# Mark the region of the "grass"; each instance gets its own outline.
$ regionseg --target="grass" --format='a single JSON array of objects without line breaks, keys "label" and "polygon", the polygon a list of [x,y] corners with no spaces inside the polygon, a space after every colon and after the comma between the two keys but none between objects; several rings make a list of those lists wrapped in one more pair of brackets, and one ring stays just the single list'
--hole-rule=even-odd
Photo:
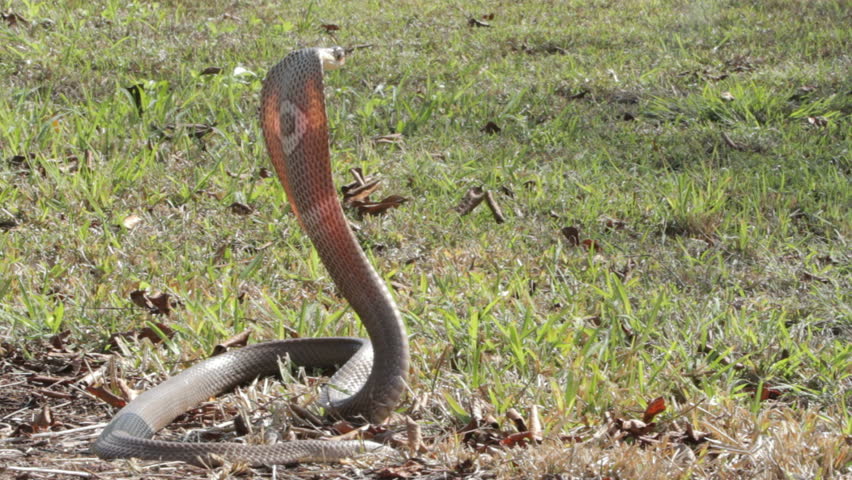
[{"label": "grass", "polygon": [[[161,346],[126,344],[122,366],[127,375],[168,374],[204,357],[221,340],[250,327],[256,339],[361,333],[286,206],[285,194],[269,169],[256,114],[261,80],[269,67],[297,46],[370,44],[352,53],[345,69],[328,74],[326,82],[336,184],[346,183],[352,166],[383,178],[379,195],[402,194],[410,201],[382,216],[357,219],[358,237],[394,290],[412,337],[412,392],[399,411],[416,419],[434,444],[427,459],[463,477],[466,465],[499,478],[832,478],[852,474],[850,258],[850,120],[852,97],[850,14],[843,1],[660,1],[474,2],[464,7],[414,0],[389,8],[374,2],[233,2],[217,8],[194,2],[67,2],[63,7],[35,0],[6,2],[4,9],[26,21],[0,22],[0,339],[38,358],[43,340],[67,329],[79,351],[100,351],[111,334],[162,321],[130,303],[132,290],[168,291],[180,304],[165,321],[178,332]],[[546,439],[540,447],[475,452],[455,432],[469,422],[476,407],[500,418],[512,407],[528,414],[533,404],[540,410]],[[638,418],[647,402],[661,395],[670,407],[657,418],[659,433],[674,432],[688,423],[718,442],[690,447],[662,435],[655,444],[616,436],[613,418]],[[452,210],[470,186],[493,191],[508,220],[497,225],[483,206],[464,217]],[[559,230],[574,225],[597,249],[574,246]],[[404,145],[374,143],[374,136],[403,133]],[[490,27],[470,27],[467,20],[491,13]],[[765,386],[778,394],[764,402],[755,393]],[[248,216],[234,212],[235,201],[252,208]],[[489,120],[501,128],[495,135],[482,131]],[[201,75],[211,65],[223,68],[218,75]]]}]

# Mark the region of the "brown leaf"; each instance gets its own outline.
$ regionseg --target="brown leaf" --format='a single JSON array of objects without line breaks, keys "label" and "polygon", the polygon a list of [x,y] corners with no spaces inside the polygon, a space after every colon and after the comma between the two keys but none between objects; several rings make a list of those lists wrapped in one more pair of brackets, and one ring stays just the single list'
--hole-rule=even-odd
[{"label": "brown leaf", "polygon": [[508,447],[512,447],[517,445],[522,446],[526,446],[528,441],[534,440],[532,433],[528,431],[523,431],[525,432],[520,432],[509,435],[502,439],[499,443],[501,446]]},{"label": "brown leaf", "polygon": [[232,348],[245,346],[252,331],[247,329],[216,345],[211,356],[215,356],[225,352]]},{"label": "brown leaf", "polygon": [[100,386],[96,387],[88,386],[84,388],[86,392],[117,409],[123,408],[127,403],[125,400],[104,389],[104,387]]},{"label": "brown leaf", "polygon": [[171,338],[175,333],[173,329],[162,323],[157,323],[140,329],[136,329],[118,333],[111,335],[108,343],[113,349],[118,347],[117,338],[130,339],[136,338],[141,339],[148,339],[153,345],[161,342],[163,338],[160,336],[160,332],[166,338]]},{"label": "brown leaf", "polygon": [[694,430],[691,424],[687,422],[686,427],[686,439],[688,443],[695,444],[706,442],[709,436],[709,433]]},{"label": "brown leaf", "polygon": [[422,440],[422,435],[420,425],[410,417],[406,415],[406,434],[408,450],[413,454],[419,453],[423,447]]},{"label": "brown leaf", "polygon": [[392,195],[378,202],[360,202],[355,205],[360,215],[377,215],[385,213],[389,209],[397,207],[406,202],[409,199],[398,195]]},{"label": "brown leaf", "polygon": [[380,182],[379,178],[360,185],[354,186],[350,184],[344,186],[344,203],[351,205],[358,203],[369,202],[369,195],[378,189]]},{"label": "brown leaf", "polygon": [[491,135],[499,133],[501,129],[496,123],[492,121],[488,121],[480,130],[480,131],[485,133]]},{"label": "brown leaf", "polygon": [[55,422],[52,416],[52,412],[46,403],[34,417],[30,425],[33,433],[47,430],[56,423]]},{"label": "brown leaf", "polygon": [[259,178],[263,178],[263,179],[271,177],[273,175],[271,170],[265,167],[261,167],[258,172],[258,174]]},{"label": "brown leaf", "polygon": [[620,429],[625,432],[637,437],[644,435],[651,432],[654,426],[654,423],[647,424],[644,422],[637,419],[630,419],[628,420],[622,420],[621,422]]},{"label": "brown leaf", "polygon": [[460,202],[455,208],[456,211],[463,216],[468,214],[480,204],[485,198],[485,191],[480,187],[471,187],[466,193]]},{"label": "brown leaf", "polygon": [[124,398],[127,402],[131,402],[137,397],[139,392],[133,389],[122,379],[118,378],[116,382]]},{"label": "brown leaf", "polygon": [[234,429],[238,436],[244,436],[252,433],[252,427],[250,422],[246,420],[245,416],[243,414],[239,414],[233,419],[234,425]]},{"label": "brown leaf", "polygon": [[533,440],[537,442],[542,442],[542,427],[537,405],[532,405],[530,409],[530,423],[529,421],[530,426],[529,430]]},{"label": "brown leaf", "polygon": [[200,72],[200,75],[213,75],[221,73],[223,71],[223,67],[216,66],[212,66],[206,68]]},{"label": "brown leaf", "polygon": [[382,144],[380,143],[389,144],[404,144],[404,137],[402,133],[392,133],[394,134],[380,135],[372,137],[373,142],[377,144]]},{"label": "brown leaf", "polygon": [[70,335],[70,330],[66,330],[50,337],[50,343],[54,350],[58,352],[67,352],[65,341]]},{"label": "brown leaf", "polygon": [[141,307],[149,310],[149,313],[157,315],[162,314],[168,315],[172,306],[169,294],[162,292],[155,295],[148,295],[145,290],[137,290],[130,293],[130,297],[134,304]]},{"label": "brown leaf", "polygon": [[578,227],[573,226],[562,227],[561,232],[567,240],[569,246],[574,247],[580,245],[580,233]]},{"label": "brown leaf", "polygon": [[409,459],[406,462],[399,466],[392,466],[383,468],[375,472],[377,478],[384,479],[404,479],[420,477],[425,465],[414,459]]},{"label": "brown leaf", "polygon": [[0,17],[11,27],[16,27],[19,23],[23,25],[27,25],[28,23],[22,16],[13,12],[9,11],[7,12],[0,13]]},{"label": "brown leaf", "polygon": [[506,413],[506,417],[514,423],[516,430],[522,432],[529,431],[523,418],[517,410],[511,407]]},{"label": "brown leaf", "polygon": [[492,20],[495,18],[495,14],[493,13],[488,13],[490,14],[486,14],[482,15],[482,19],[485,20],[491,21]]},{"label": "brown leaf", "polygon": [[485,195],[486,203],[491,211],[496,223],[501,224],[505,222],[505,218],[499,206],[493,196],[492,192],[488,191]]},{"label": "brown leaf", "polygon": [[768,384],[763,384],[761,388],[759,397],[761,401],[770,400],[775,400],[779,398],[782,394],[780,390],[773,388]]},{"label": "brown leaf", "polygon": [[586,239],[581,242],[581,243],[587,250],[591,250],[600,251],[600,245],[595,240],[591,239]]},{"label": "brown leaf", "polygon": [[238,215],[250,215],[253,211],[252,207],[246,204],[239,202],[234,202],[228,207],[232,212]]},{"label": "brown leaf", "polygon": [[332,32],[340,30],[339,26],[335,24],[322,24],[321,27],[327,32]]},{"label": "brown leaf", "polygon": [[661,412],[665,411],[666,407],[665,401],[663,397],[658,397],[651,401],[646,408],[643,417],[643,422],[647,423],[652,421],[655,416]]},{"label": "brown leaf", "polygon": [[627,225],[625,221],[609,217],[603,217],[599,220],[609,229],[614,230],[619,230],[624,229]]}]

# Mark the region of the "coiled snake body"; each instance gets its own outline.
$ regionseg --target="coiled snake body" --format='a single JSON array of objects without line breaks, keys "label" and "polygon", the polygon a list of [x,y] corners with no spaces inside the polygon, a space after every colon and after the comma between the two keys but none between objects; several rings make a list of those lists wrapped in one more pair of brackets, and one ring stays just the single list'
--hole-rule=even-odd
[{"label": "coiled snake body", "polygon": [[263,85],[261,100],[261,123],[269,155],[300,223],[312,242],[335,284],[364,324],[371,341],[345,337],[278,340],[253,345],[211,358],[186,370],[139,396],[117,413],[93,445],[93,451],[103,459],[136,457],[143,459],[174,460],[203,465],[217,464],[226,461],[265,465],[313,461],[334,461],[369,450],[385,448],[372,442],[306,440],[259,446],[234,443],[184,443],[152,439],[154,434],[198,403],[260,376],[278,374],[278,359],[287,356],[296,365],[325,368],[343,365],[333,377],[321,400],[333,415],[379,422],[387,418],[398,403],[405,387],[409,362],[408,341],[398,310],[384,283],[372,267],[350,230],[339,203],[332,181],[322,73],[324,68],[335,68],[343,64],[344,49],[336,47],[298,50],[290,54],[270,71]]}]

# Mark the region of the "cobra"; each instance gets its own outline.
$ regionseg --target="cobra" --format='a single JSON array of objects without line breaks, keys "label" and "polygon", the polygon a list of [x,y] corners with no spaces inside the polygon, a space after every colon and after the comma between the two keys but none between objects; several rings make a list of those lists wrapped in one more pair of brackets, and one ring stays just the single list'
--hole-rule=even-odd
[{"label": "cobra", "polygon": [[300,224],[312,242],[335,285],[362,321],[370,340],[345,337],[290,339],[259,343],[213,357],[193,366],[140,395],[117,413],[93,445],[93,451],[103,459],[130,458],[188,462],[199,465],[219,464],[225,461],[248,463],[253,466],[305,462],[332,462],[367,451],[389,451],[388,447],[372,442],[303,440],[267,445],[248,445],[237,443],[187,443],[153,439],[154,434],[200,402],[259,377],[278,373],[279,359],[288,357],[294,365],[323,368],[341,366],[322,393],[320,401],[332,415],[378,423],[384,421],[398,404],[405,389],[409,365],[409,348],[405,329],[397,308],[385,284],[373,268],[351,231],[337,198],[332,179],[322,71],[344,65],[344,49],[335,47],[304,49],[292,52],[269,71],[262,88],[260,118],[268,153]]}]

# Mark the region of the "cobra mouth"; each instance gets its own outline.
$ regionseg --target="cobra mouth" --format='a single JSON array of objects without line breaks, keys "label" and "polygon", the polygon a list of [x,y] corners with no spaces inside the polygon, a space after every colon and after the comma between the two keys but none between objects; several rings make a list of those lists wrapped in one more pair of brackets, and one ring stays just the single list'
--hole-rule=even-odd
[{"label": "cobra mouth", "polygon": [[333,70],[342,67],[345,62],[345,51],[342,47],[337,46],[329,48],[318,48],[317,51],[323,65],[324,70]]}]

